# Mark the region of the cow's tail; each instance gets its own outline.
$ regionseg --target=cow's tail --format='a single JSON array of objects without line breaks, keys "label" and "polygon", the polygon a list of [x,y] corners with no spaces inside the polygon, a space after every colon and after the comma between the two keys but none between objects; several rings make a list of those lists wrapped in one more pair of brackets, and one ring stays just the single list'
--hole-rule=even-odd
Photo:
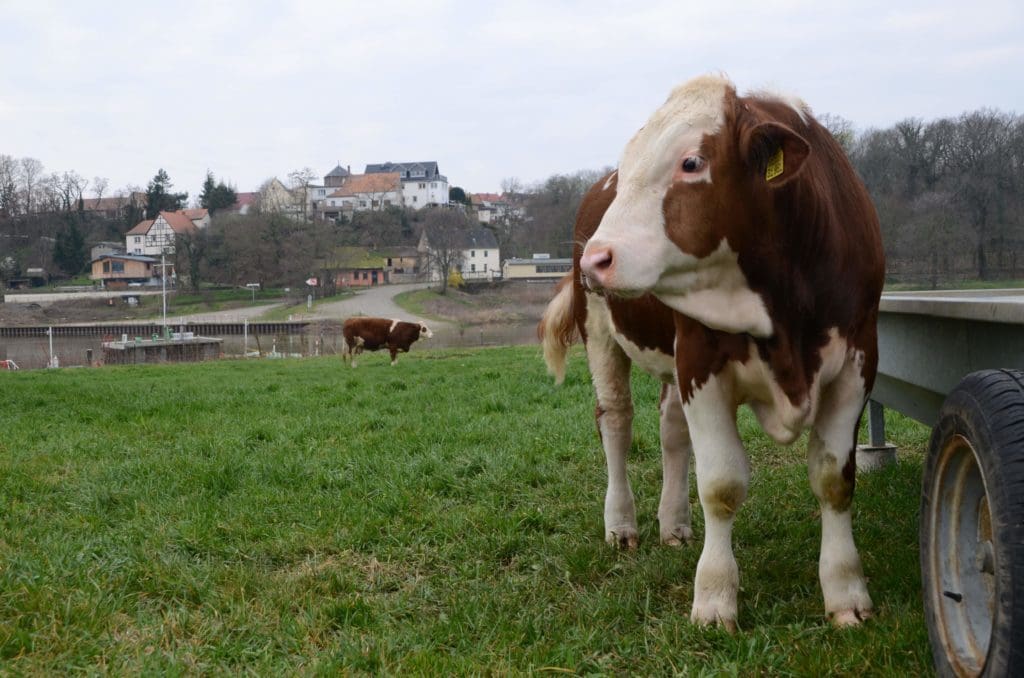
[{"label": "cow's tail", "polygon": [[571,274],[564,277],[558,284],[555,295],[546,308],[537,327],[537,334],[542,344],[543,355],[549,373],[554,376],[557,384],[561,384],[565,376],[568,350],[575,339],[577,333],[574,317],[574,292]]}]

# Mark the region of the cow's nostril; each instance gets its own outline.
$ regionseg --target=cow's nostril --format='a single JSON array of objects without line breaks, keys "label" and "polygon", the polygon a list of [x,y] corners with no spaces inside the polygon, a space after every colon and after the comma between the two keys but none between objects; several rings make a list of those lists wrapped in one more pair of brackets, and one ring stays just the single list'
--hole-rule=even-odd
[{"label": "cow's nostril", "polygon": [[607,271],[611,268],[613,261],[613,256],[610,248],[601,248],[584,253],[581,262],[581,266],[587,274],[596,273],[600,274]]}]

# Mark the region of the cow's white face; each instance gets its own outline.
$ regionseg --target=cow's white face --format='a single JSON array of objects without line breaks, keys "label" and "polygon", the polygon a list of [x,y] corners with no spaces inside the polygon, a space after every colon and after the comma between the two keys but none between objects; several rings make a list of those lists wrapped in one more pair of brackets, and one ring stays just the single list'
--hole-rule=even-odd
[{"label": "cow's white face", "polygon": [[[714,170],[702,147],[705,139],[719,133],[725,122],[725,98],[733,87],[727,79],[704,75],[677,88],[627,145],[619,165],[616,194],[593,237],[587,242],[579,264],[587,287],[630,298],[651,292],[667,305],[714,328],[763,336],[771,335],[771,323],[761,298],[749,290],[735,254],[721,235],[700,232],[701,246],[691,253],[679,244],[679,234],[696,227],[688,223],[694,214],[673,213],[673,224],[666,223],[665,198],[669,191],[682,185],[691,187],[699,200],[729,200],[712,186]],[[670,227],[677,236],[674,243],[667,233]]]},{"label": "cow's white face", "polygon": [[433,333],[424,323],[420,323],[420,337],[427,339],[432,337]]}]

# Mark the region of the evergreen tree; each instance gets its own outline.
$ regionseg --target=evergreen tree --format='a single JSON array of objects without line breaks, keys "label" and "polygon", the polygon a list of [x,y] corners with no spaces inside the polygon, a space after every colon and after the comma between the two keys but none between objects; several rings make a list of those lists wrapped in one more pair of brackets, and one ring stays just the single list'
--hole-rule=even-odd
[{"label": "evergreen tree", "polygon": [[184,208],[188,198],[188,193],[171,193],[172,184],[167,173],[161,168],[147,186],[146,193],[147,197],[146,214],[146,219],[154,219],[162,211],[174,211]]},{"label": "evergreen tree", "polygon": [[77,219],[72,213],[67,220],[67,226],[56,235],[53,250],[53,262],[65,273],[70,276],[74,276],[82,272],[88,262],[88,251],[83,234],[78,226]]},{"label": "evergreen tree", "polygon": [[212,172],[208,171],[203,185],[203,189],[199,199],[202,207],[206,208],[210,211],[211,215],[220,209],[229,207],[237,201],[237,193],[233,188],[226,185],[223,181],[215,182]]}]

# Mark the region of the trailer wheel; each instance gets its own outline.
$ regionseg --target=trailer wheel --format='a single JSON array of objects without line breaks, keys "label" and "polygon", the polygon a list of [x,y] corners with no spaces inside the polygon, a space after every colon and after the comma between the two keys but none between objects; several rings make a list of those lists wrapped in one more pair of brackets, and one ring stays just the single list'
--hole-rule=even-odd
[{"label": "trailer wheel", "polygon": [[932,433],[923,476],[919,533],[924,603],[933,658],[940,676],[1024,676],[1024,373],[1017,370],[984,370],[967,375],[946,398]]}]

